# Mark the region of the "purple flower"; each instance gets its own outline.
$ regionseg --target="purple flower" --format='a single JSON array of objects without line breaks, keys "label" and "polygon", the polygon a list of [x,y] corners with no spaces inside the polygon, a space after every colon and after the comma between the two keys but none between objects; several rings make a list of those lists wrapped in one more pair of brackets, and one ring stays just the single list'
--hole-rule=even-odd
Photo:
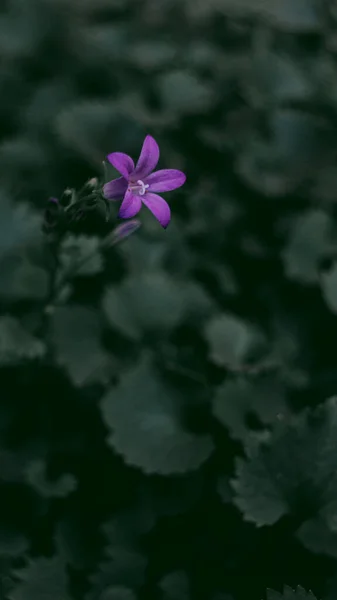
[{"label": "purple flower", "polygon": [[110,163],[120,172],[122,176],[105,184],[103,188],[104,196],[110,200],[117,200],[124,196],[118,215],[122,219],[134,217],[140,211],[142,203],[146,205],[165,229],[168,225],[171,217],[170,208],[165,200],[155,192],[164,192],[173,190],[185,184],[186,177],[183,172],[173,169],[166,169],[153,172],[159,160],[159,146],[152,136],[147,135],[144,141],[140,156],[136,165],[129,155],[118,152],[111,153],[107,157]]}]

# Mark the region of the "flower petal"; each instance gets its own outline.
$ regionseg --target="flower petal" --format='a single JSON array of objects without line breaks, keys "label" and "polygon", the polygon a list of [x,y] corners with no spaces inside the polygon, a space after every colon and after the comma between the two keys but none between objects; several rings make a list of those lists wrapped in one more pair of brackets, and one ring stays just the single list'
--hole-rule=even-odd
[{"label": "flower petal", "polygon": [[145,184],[149,184],[149,192],[164,192],[173,190],[180,187],[185,183],[186,179],[186,175],[182,171],[173,169],[163,169],[155,172],[149,175],[144,182]]},{"label": "flower petal", "polygon": [[120,199],[125,193],[128,185],[127,180],[123,177],[121,177],[106,183],[103,187],[103,194],[106,199],[113,200]]},{"label": "flower petal", "polygon": [[151,135],[147,135],[144,141],[140,155],[135,169],[133,173],[132,172],[132,177],[134,180],[138,179],[142,179],[151,173],[158,163],[160,151],[157,143]]},{"label": "flower petal", "polygon": [[134,169],[134,162],[131,157],[124,153],[118,152],[114,152],[107,156],[108,161],[113,165],[116,170],[118,170],[125,179],[129,178],[130,173],[132,173]]},{"label": "flower petal", "polygon": [[167,227],[170,221],[171,217],[171,213],[170,208],[166,201],[158,195],[148,192],[142,196],[142,201],[148,208],[153,214],[162,226],[163,228]]},{"label": "flower petal", "polygon": [[130,218],[135,216],[139,211],[141,207],[141,200],[140,196],[132,194],[132,191],[127,191],[126,193],[118,214],[118,217],[123,218]]}]

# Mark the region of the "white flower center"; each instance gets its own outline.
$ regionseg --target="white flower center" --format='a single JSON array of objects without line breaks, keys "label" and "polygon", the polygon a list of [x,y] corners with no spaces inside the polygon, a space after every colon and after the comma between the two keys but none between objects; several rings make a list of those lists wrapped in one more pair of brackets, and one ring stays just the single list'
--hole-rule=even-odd
[{"label": "white flower center", "polygon": [[134,184],[129,186],[129,189],[136,192],[141,196],[145,194],[147,189],[149,188],[149,184],[143,184],[145,183],[141,180],[138,180],[136,183],[137,185]]},{"label": "white flower center", "polygon": [[141,185],[141,190],[139,191],[139,195],[144,195],[146,191],[147,188],[149,188],[149,184],[143,184],[145,183],[141,180],[138,180],[137,183],[140,187]]}]

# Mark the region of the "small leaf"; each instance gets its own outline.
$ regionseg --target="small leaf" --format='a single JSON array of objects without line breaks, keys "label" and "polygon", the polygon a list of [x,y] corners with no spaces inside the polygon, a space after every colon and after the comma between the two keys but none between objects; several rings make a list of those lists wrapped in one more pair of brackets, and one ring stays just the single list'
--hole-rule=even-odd
[{"label": "small leaf", "polygon": [[42,357],[45,353],[45,347],[43,343],[25,330],[17,320],[9,316],[0,316],[0,365],[10,365],[18,363],[26,359],[37,359]]},{"label": "small leaf", "polygon": [[207,436],[197,436],[184,430],[179,420],[179,397],[162,382],[159,376],[146,359],[123,377],[119,385],[115,388],[111,388],[103,399],[101,403],[103,418],[111,433],[107,441],[116,452],[122,455],[126,463],[139,468],[148,474],[153,473],[164,475],[189,472],[197,469],[210,455],[213,449],[212,440]]},{"label": "small leaf", "polygon": [[30,462],[26,470],[26,480],[40,495],[46,498],[61,498],[65,497],[75,490],[77,486],[76,480],[73,475],[67,474],[62,475],[57,481],[47,481],[45,472],[46,466],[44,461],[37,460]]},{"label": "small leaf", "polygon": [[190,597],[189,590],[189,582],[186,573],[183,571],[175,571],[168,574],[163,577],[160,582],[159,585],[163,592],[163,596],[165,600],[186,600]]},{"label": "small leaf", "polygon": [[244,366],[254,355],[258,355],[260,350],[264,344],[264,339],[260,332],[253,326],[234,316],[227,314],[220,314],[207,322],[205,329],[205,335],[210,347],[210,357],[217,365],[235,368]]},{"label": "small leaf", "polygon": [[319,262],[328,252],[332,247],[332,233],[330,217],[322,211],[317,209],[307,211],[293,221],[290,231],[287,244],[283,252],[283,260],[287,277],[298,281],[302,283],[317,283],[319,279]]},{"label": "small leaf", "polygon": [[337,532],[332,530],[326,519],[319,515],[318,517],[310,519],[302,524],[296,533],[296,537],[300,540],[304,547],[314,553],[321,555],[327,555],[337,560]]}]

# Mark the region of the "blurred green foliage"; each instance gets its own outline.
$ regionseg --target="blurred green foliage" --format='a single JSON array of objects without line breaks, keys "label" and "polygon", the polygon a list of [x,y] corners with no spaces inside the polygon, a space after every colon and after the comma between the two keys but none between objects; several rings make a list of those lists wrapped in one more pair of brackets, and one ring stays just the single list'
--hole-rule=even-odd
[{"label": "blurred green foliage", "polygon": [[[337,2],[298,0],[2,0],[0,14],[0,598],[4,600],[155,600],[334,600],[337,592],[337,403],[337,234],[337,36]],[[188,174],[185,186],[167,197],[174,217],[166,232],[144,207],[141,228],[121,245],[100,244],[116,224],[117,204],[112,203],[109,223],[101,206],[70,226],[55,256],[51,237],[41,232],[46,200],[102,174],[102,162],[108,152],[121,151],[137,158],[145,134],[153,134],[161,148],[160,168],[179,168]]]}]

